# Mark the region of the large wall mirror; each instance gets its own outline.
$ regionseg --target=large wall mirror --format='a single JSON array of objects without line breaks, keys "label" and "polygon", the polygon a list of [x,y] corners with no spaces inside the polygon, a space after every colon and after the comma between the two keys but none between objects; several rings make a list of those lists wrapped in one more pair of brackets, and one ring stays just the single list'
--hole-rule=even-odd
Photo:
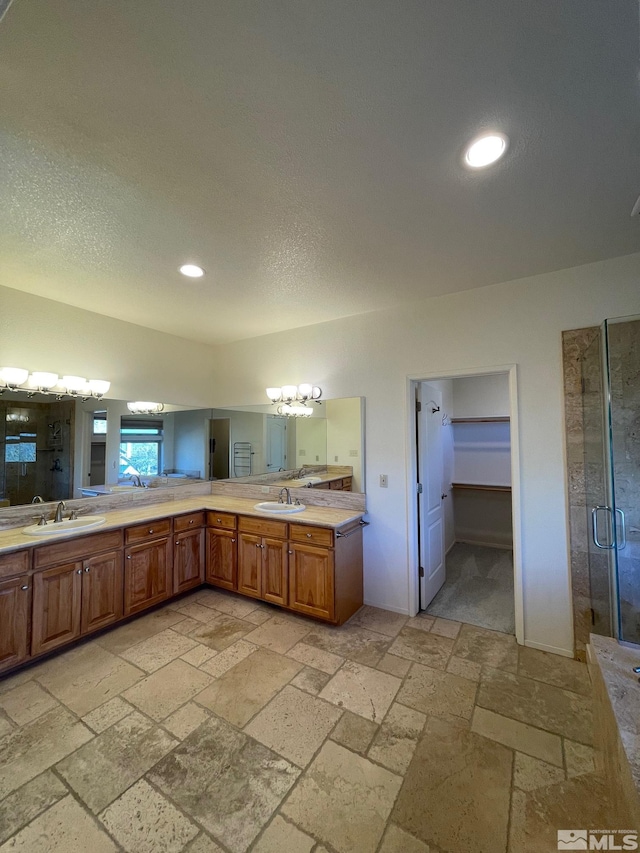
[{"label": "large wall mirror", "polygon": [[136,474],[151,486],[173,485],[211,479],[231,480],[286,470],[332,465],[353,467],[353,491],[364,492],[364,398],[331,399],[314,406],[312,418],[278,417],[273,406],[261,405],[223,409],[198,409],[167,405],[159,416],[131,415],[124,400],[57,400],[49,396],[14,393],[0,397],[0,507],[30,504],[37,495],[46,502],[79,497],[101,487],[126,486]]}]

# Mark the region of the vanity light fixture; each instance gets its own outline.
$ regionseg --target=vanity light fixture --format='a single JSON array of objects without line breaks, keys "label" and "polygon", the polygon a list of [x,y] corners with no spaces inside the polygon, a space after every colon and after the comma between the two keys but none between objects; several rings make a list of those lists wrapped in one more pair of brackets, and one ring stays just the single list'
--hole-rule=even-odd
[{"label": "vanity light fixture", "polygon": [[65,396],[101,399],[108,391],[110,387],[110,381],[98,379],[86,380],[83,376],[65,375],[60,379],[57,373],[45,371],[34,371],[30,373],[27,369],[7,367],[0,369],[0,394],[7,390],[17,392],[24,392],[31,397],[37,393],[50,395],[54,395],[59,399]]},{"label": "vanity light fixture", "polygon": [[182,274],[187,277],[194,278],[200,278],[204,276],[205,270],[201,267],[199,265],[187,263],[180,266],[178,271]]},{"label": "vanity light fixture", "polygon": [[300,402],[315,401],[319,401],[322,395],[322,391],[319,387],[304,383],[298,386],[292,385],[287,385],[280,387],[271,387],[266,389],[267,395],[273,404],[282,403],[290,404],[296,401]]},{"label": "vanity light fixture", "polygon": [[464,157],[464,163],[469,167],[475,169],[483,168],[495,162],[505,154],[508,146],[508,137],[501,133],[494,132],[489,134],[482,135],[471,142],[467,148]]},{"label": "vanity light fixture", "polygon": [[127,407],[131,413],[136,414],[149,414],[147,415],[160,414],[164,409],[164,403],[159,403],[147,401],[133,401],[127,403]]},{"label": "vanity light fixture", "polygon": [[292,417],[311,417],[314,411],[304,403],[292,404],[285,403],[277,407],[277,413],[281,415]]},{"label": "vanity light fixture", "polygon": [[313,409],[306,404],[310,402],[315,402],[319,404],[322,393],[321,389],[308,383],[304,383],[297,386],[293,385],[287,385],[280,387],[271,387],[266,389],[267,395],[274,405],[280,403],[277,410],[278,414],[291,417],[310,417],[313,413]]}]

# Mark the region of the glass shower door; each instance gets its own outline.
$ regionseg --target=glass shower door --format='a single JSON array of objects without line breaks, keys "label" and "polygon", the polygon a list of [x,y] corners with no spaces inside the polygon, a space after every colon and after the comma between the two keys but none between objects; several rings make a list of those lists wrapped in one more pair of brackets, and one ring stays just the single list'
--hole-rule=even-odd
[{"label": "glass shower door", "polygon": [[614,610],[617,623],[615,633],[619,640],[640,644],[640,316],[605,321],[605,335],[609,404],[607,438],[610,452],[608,463],[612,495],[611,507],[615,518],[614,531],[615,551],[615,584],[617,588],[617,601]]},{"label": "glass shower door", "polygon": [[582,390],[584,450],[585,502],[588,550],[587,554],[592,632],[607,636],[613,636],[617,624],[615,583],[616,573],[616,554],[613,524],[613,500],[608,433],[606,371],[603,355],[603,343],[605,332],[603,327],[587,349],[582,364]]}]

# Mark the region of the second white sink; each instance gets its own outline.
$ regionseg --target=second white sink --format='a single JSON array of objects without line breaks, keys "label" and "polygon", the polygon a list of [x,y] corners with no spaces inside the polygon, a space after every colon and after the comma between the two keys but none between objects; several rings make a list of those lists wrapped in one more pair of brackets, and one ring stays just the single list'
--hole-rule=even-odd
[{"label": "second white sink", "polygon": [[281,503],[273,501],[268,501],[254,505],[254,509],[259,511],[277,514],[289,514],[301,512],[305,510],[307,506],[300,504],[301,505]]},{"label": "second white sink", "polygon": [[40,525],[36,524],[23,528],[22,532],[26,535],[37,537],[46,537],[69,534],[87,529],[93,527],[97,527],[105,522],[105,517],[99,516],[84,516],[76,519],[66,519],[59,523],[50,522],[45,525]]}]

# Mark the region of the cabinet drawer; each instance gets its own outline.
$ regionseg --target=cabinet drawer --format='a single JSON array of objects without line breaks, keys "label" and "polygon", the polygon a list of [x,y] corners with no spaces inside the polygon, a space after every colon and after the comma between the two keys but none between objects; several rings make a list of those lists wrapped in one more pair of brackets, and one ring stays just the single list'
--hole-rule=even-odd
[{"label": "cabinet drawer", "polygon": [[338,479],[336,480],[332,480],[329,485],[331,490],[342,490],[343,488],[343,483],[342,479]]},{"label": "cabinet drawer", "polygon": [[204,526],[205,520],[205,512],[198,512],[174,517],[174,532],[178,533],[179,532]]},{"label": "cabinet drawer", "polygon": [[298,524],[290,524],[290,529],[289,536],[290,540],[298,542],[319,545],[327,547],[332,547],[334,542],[334,531],[329,528],[324,528]]},{"label": "cabinet drawer", "polygon": [[125,529],[125,544],[130,544],[160,537],[171,535],[171,519],[166,518],[152,521],[146,523],[133,526]]},{"label": "cabinet drawer", "polygon": [[98,534],[78,537],[77,539],[61,541],[48,545],[35,548],[33,561],[35,569],[63,562],[68,562],[78,559],[82,559],[100,552],[122,548],[122,530],[114,530]]},{"label": "cabinet drawer", "polygon": [[215,527],[236,530],[237,518],[234,514],[211,511],[207,512],[207,525],[210,527]]},{"label": "cabinet drawer", "polygon": [[352,477],[347,477],[342,479],[342,490],[345,491],[351,491],[352,489]]},{"label": "cabinet drawer", "polygon": [[266,520],[259,518],[240,516],[238,527],[239,531],[250,533],[261,536],[270,536],[282,538],[286,538],[287,534],[287,524],[283,522]]},{"label": "cabinet drawer", "polygon": [[0,578],[3,578],[26,573],[30,567],[30,551],[24,550],[7,554],[0,556]]},{"label": "cabinet drawer", "polygon": [[329,490],[330,488],[330,482],[326,481],[327,482],[323,482],[316,484],[314,484],[313,487],[314,489],[325,490]]}]

